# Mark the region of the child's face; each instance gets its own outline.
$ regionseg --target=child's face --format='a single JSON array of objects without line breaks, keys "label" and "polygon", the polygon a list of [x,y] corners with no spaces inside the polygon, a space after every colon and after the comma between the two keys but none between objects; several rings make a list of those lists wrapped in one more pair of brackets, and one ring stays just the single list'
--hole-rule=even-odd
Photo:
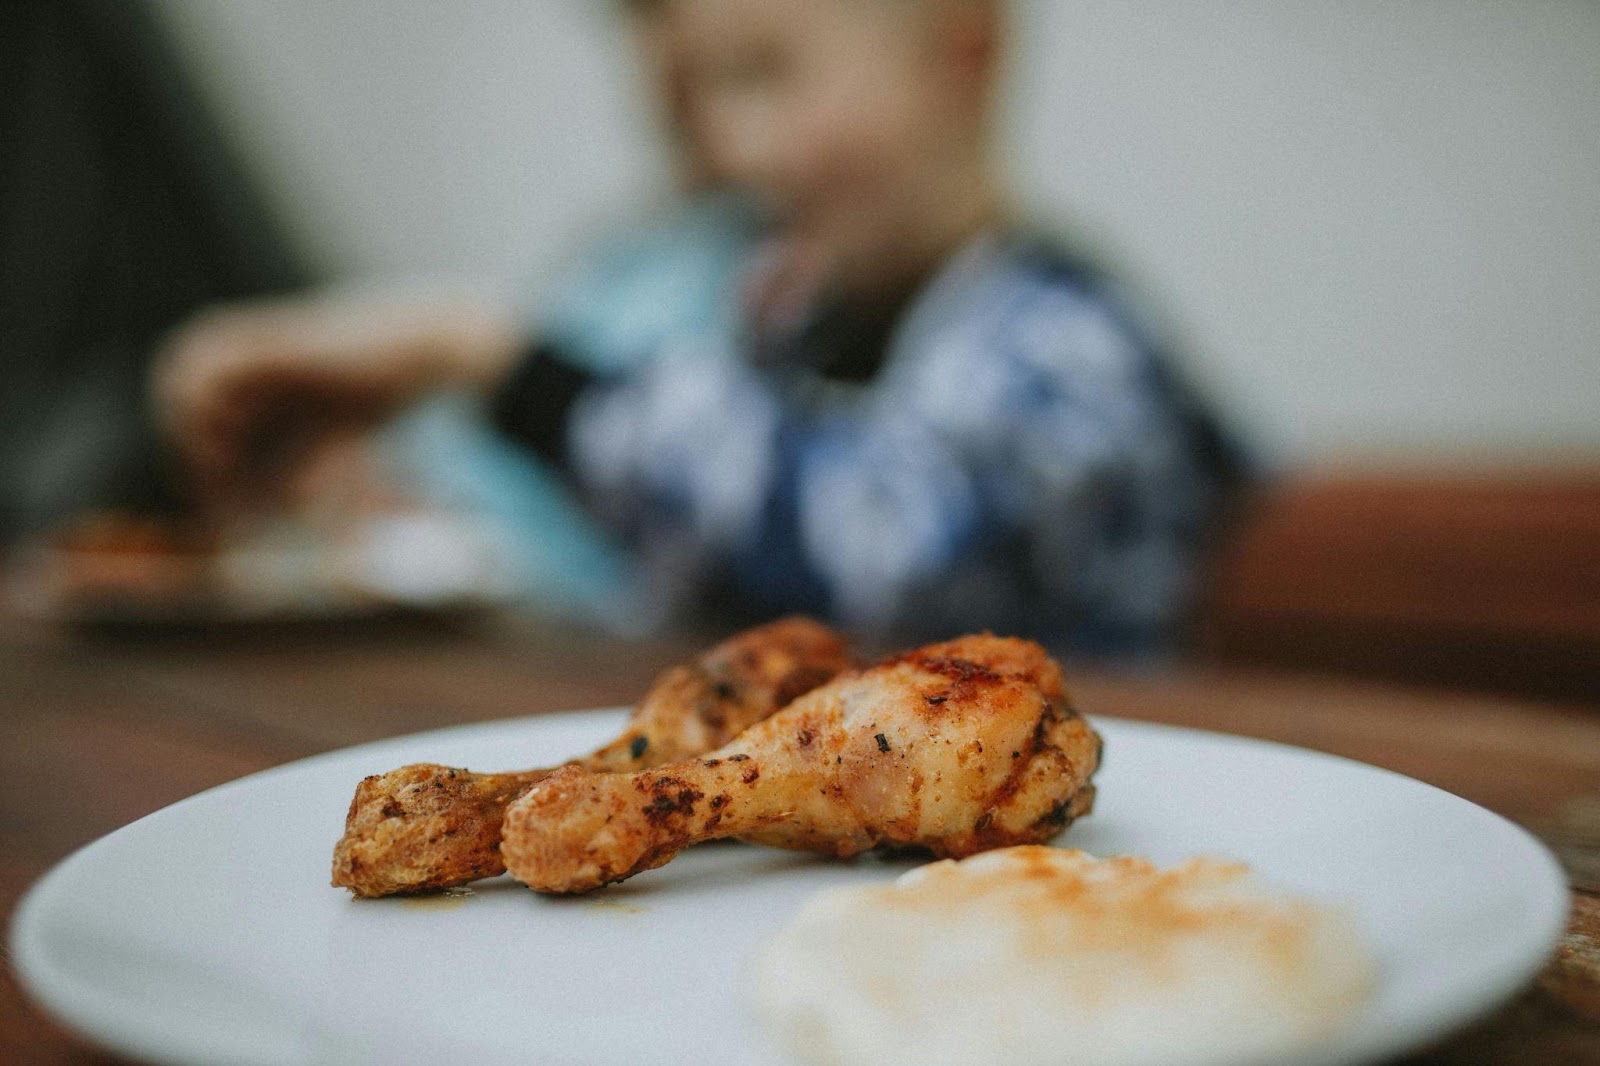
[{"label": "child's face", "polygon": [[894,278],[893,271],[948,206],[953,174],[982,138],[982,103],[973,78],[951,70],[928,9],[906,0],[675,0],[670,9],[684,48],[683,90],[700,146],[716,176],[752,191],[774,211],[785,234],[805,243],[830,263],[843,284],[869,289]]}]

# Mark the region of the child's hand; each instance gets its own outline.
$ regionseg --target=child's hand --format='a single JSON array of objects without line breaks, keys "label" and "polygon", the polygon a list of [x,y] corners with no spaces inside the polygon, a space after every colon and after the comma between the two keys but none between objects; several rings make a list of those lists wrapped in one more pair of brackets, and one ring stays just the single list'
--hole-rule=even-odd
[{"label": "child's hand", "polygon": [[423,307],[371,302],[334,303],[304,298],[220,307],[197,316],[172,334],[157,362],[153,393],[157,417],[190,472],[203,501],[254,504],[280,502],[327,448],[378,425],[430,390],[449,384],[489,385],[507,369],[517,350],[512,331],[500,315],[473,307]]},{"label": "child's hand", "polygon": [[743,279],[742,296],[746,317],[762,335],[780,337],[789,336],[802,328],[834,281],[836,264],[825,248],[803,239],[778,237],[770,239],[757,249]]}]

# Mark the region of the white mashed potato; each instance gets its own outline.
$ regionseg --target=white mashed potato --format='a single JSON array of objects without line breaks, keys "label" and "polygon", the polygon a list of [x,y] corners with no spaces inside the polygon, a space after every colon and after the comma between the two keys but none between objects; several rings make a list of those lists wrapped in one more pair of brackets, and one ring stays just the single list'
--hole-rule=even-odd
[{"label": "white mashed potato", "polygon": [[1097,859],[1079,851],[1027,845],[924,866],[888,885],[828,891],[813,899],[767,948],[759,962],[754,998],[762,1020],[801,1060],[833,1064],[983,1064],[1072,1063],[1081,1066],[1169,1066],[1270,1061],[1337,1026],[1370,995],[1375,965],[1344,913],[1273,891],[1242,865],[1197,858],[1166,871],[1138,858]]}]

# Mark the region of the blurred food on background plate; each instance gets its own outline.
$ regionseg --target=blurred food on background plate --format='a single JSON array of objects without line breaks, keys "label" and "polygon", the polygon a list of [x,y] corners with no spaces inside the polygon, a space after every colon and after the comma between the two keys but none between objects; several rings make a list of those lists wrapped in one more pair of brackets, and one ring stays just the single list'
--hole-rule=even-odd
[{"label": "blurred food on background plate", "polygon": [[489,607],[505,600],[496,580],[508,549],[494,524],[470,513],[415,506],[369,511],[326,523],[282,514],[223,524],[110,511],[91,514],[20,546],[8,569],[5,590],[10,609],[29,617],[81,623],[188,623],[284,620],[406,611],[448,611]]}]

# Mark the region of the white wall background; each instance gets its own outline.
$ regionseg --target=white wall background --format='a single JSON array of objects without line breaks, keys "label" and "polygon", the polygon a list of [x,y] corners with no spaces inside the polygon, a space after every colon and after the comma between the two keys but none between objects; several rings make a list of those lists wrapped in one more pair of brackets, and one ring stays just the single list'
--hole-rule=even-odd
[{"label": "white wall background", "polygon": [[[1007,129],[1008,161],[1021,197],[1039,214],[1088,239],[1151,298],[1183,343],[1188,370],[1268,452],[1290,462],[1409,458],[1512,461],[1554,456],[1600,457],[1600,1],[1578,0],[1034,0],[1019,7],[1019,60]],[[588,234],[647,210],[664,196],[664,176],[607,2],[585,0],[164,0],[160,3],[289,220],[323,263],[344,276],[434,274],[530,300]]]}]

